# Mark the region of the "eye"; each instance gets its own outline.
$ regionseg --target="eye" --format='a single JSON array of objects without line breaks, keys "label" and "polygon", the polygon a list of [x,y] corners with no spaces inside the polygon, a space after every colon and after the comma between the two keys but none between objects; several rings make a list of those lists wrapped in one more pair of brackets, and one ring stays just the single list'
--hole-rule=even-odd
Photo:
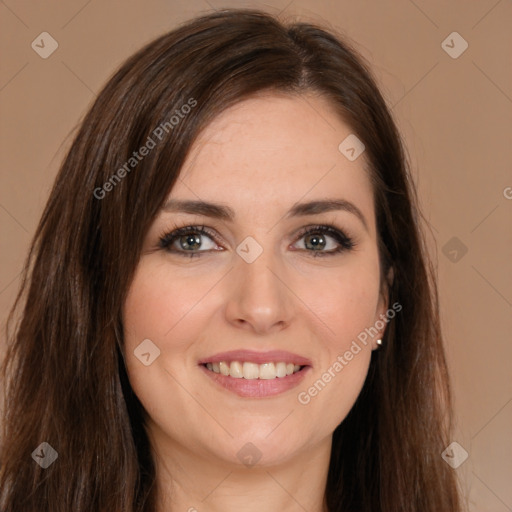
[{"label": "eye", "polygon": [[[204,226],[189,226],[178,228],[161,236],[159,240],[159,247],[171,253],[178,254],[182,256],[189,257],[201,256],[201,253],[222,250],[217,248],[215,241],[215,234]],[[354,241],[342,231],[332,226],[326,225],[318,225],[304,229],[298,234],[299,240],[304,240],[302,250],[314,257],[332,255],[353,249],[355,245]],[[204,237],[209,239],[209,243],[204,244]]]},{"label": "eye", "polygon": [[[214,250],[216,246],[213,242],[214,235],[208,229],[203,226],[188,226],[179,228],[160,237],[159,246],[169,252],[178,254],[189,257],[200,256],[199,252],[204,252]],[[211,244],[204,244],[202,237],[206,237],[210,239]]]},{"label": "eye", "polygon": [[313,257],[322,256],[327,256],[351,250],[355,247],[354,241],[342,231],[332,226],[326,225],[319,225],[307,228],[299,233],[300,240],[304,240],[303,245],[306,251],[310,253]]}]

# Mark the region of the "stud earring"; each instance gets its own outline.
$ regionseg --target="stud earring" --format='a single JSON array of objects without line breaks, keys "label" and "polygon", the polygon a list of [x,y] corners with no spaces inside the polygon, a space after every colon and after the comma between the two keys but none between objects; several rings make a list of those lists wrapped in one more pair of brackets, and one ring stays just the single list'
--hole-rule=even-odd
[{"label": "stud earring", "polygon": [[382,346],[382,339],[377,339],[376,341],[377,345]]}]

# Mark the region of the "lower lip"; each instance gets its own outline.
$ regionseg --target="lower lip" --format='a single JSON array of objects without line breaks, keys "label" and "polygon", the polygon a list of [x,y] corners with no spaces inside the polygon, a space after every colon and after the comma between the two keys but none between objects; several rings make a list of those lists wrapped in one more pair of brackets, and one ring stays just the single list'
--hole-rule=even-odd
[{"label": "lower lip", "polygon": [[241,397],[258,398],[268,397],[278,395],[295,387],[300,383],[311,368],[312,367],[306,366],[299,371],[285,377],[277,377],[273,379],[253,379],[235,378],[211,371],[201,364],[200,367],[206,374],[209,377],[221,386]]}]

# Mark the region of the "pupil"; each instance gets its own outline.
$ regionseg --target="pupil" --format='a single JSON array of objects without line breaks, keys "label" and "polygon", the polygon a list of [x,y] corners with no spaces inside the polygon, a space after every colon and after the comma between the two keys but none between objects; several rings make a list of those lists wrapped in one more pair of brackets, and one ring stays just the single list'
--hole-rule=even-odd
[{"label": "pupil", "polygon": [[[185,238],[186,242],[185,241],[186,246],[182,244],[182,248],[186,249],[188,245],[188,248],[196,249],[197,248],[201,245],[200,238],[198,235],[187,235],[183,238]],[[197,247],[194,247],[194,243],[195,243]]]},{"label": "pupil", "polygon": [[[308,238],[312,241],[309,244],[313,248],[324,247],[325,245],[325,241],[321,242],[321,240],[324,240],[322,236],[313,235]],[[307,242],[306,243],[307,248],[310,248]]]}]

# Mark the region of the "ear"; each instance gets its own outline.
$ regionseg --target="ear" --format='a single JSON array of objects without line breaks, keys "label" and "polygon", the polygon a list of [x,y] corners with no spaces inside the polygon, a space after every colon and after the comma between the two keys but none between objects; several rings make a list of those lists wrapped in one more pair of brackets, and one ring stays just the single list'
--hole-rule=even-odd
[{"label": "ear", "polygon": [[391,266],[381,285],[379,296],[379,300],[375,318],[375,323],[378,325],[384,324],[381,329],[378,329],[378,334],[373,339],[373,345],[372,350],[375,350],[379,348],[377,341],[378,339],[382,339],[387,325],[387,317],[386,313],[389,307],[389,292],[394,280],[394,270]]}]

